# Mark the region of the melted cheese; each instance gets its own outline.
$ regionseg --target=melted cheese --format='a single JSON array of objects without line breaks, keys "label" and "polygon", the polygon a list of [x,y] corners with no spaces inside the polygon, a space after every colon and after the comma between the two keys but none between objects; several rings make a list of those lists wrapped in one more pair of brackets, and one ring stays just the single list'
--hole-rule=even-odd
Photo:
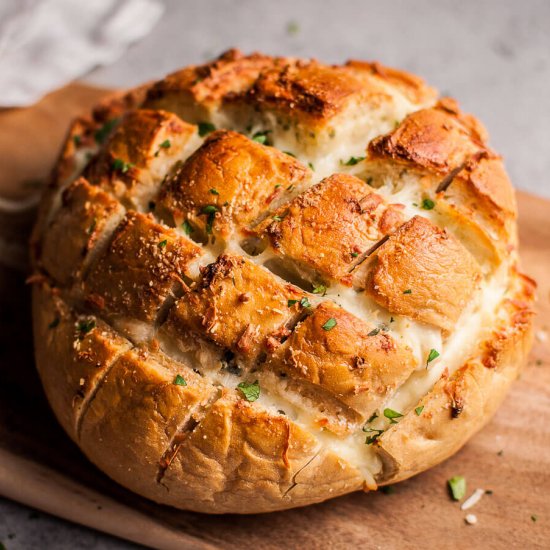
[{"label": "melted cheese", "polygon": [[427,365],[426,361],[427,355],[425,351],[423,363],[397,391],[385,406],[404,414],[415,407],[422,397],[428,393],[439,379],[445,370],[451,375],[460,368],[476,348],[480,339],[494,324],[496,309],[503,298],[507,288],[507,266],[503,265],[491,280],[484,284],[475,298],[464,311],[456,324],[454,331],[445,341],[433,346],[441,355]]},{"label": "melted cheese", "polygon": [[381,470],[382,464],[373,447],[365,444],[365,434],[361,431],[344,437],[340,437],[328,430],[319,427],[314,411],[310,408],[306,408],[301,398],[287,391],[282,395],[262,387],[260,397],[256,403],[273,414],[280,414],[281,410],[296,424],[314,436],[323,448],[333,452],[351,465],[358,469],[364,477],[368,489],[376,489],[375,475]]}]

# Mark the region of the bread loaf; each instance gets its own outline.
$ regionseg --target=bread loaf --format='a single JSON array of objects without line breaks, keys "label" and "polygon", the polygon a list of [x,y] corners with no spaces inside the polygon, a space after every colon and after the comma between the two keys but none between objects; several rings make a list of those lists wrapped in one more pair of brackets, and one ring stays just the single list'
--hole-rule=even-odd
[{"label": "bread loaf", "polygon": [[410,477],[448,458],[491,418],[526,357],[530,346],[534,283],[518,271],[515,194],[498,155],[487,145],[488,135],[480,123],[415,76],[374,63],[351,61],[342,66],[327,66],[316,61],[243,54],[234,50],[205,65],[187,67],[159,81],[111,98],[73,123],[41,205],[32,241],[34,331],[37,366],[49,401],[62,426],[93,463],[122,485],[157,502],[205,513],[257,513],[306,505],[357,490],[369,490]]}]

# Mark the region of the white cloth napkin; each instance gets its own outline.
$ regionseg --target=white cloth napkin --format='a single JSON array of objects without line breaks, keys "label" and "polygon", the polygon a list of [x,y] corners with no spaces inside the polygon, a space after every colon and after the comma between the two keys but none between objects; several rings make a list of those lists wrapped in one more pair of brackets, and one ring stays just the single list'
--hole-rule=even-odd
[{"label": "white cloth napkin", "polygon": [[36,102],[45,94],[88,72],[96,66],[110,64],[120,57],[128,45],[149,33],[159,19],[164,9],[163,4],[155,0],[0,0],[0,107],[25,106]]}]

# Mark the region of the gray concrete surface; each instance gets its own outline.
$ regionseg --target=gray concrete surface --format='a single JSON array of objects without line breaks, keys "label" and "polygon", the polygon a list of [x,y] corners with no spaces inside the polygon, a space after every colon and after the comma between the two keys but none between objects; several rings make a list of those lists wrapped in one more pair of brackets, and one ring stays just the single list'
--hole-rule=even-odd
[{"label": "gray concrete surface", "polygon": [[39,550],[106,550],[110,549],[123,550],[138,550],[142,547],[103,534],[65,521],[16,503],[0,498],[0,540],[7,550]]},{"label": "gray concrete surface", "polygon": [[[188,1],[166,0],[166,13],[151,35],[132,47],[121,60],[109,67],[99,68],[88,77],[88,82],[109,86],[127,86],[160,76],[183,65],[207,59],[234,45],[247,52],[259,50],[269,53],[316,57],[331,63],[351,58],[374,59],[418,73],[441,90],[459,99],[464,109],[478,115],[490,130],[492,146],[503,154],[515,185],[519,188],[550,197],[550,4],[547,0],[415,0],[342,0],[336,1],[306,0],[218,0]],[[135,546],[41,514],[37,517],[28,508],[0,499],[0,539],[8,550],[61,549],[129,549]]]}]

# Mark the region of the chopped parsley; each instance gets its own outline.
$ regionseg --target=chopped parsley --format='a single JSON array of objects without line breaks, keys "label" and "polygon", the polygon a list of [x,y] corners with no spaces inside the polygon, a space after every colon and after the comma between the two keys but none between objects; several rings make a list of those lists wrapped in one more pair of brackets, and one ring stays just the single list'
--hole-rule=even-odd
[{"label": "chopped parsley", "polygon": [[83,339],[85,335],[91,331],[96,327],[96,323],[94,319],[90,319],[86,320],[78,321],[77,325],[77,329],[79,333],[78,337],[80,341],[81,340]]},{"label": "chopped parsley", "polygon": [[154,156],[157,157],[159,154],[161,149],[167,149],[171,147],[171,142],[169,139],[165,139],[160,145],[159,143],[159,149],[156,151]]},{"label": "chopped parsley", "polygon": [[121,159],[119,158],[115,158],[112,164],[112,169],[119,172],[124,173],[128,172],[128,170],[134,166],[134,164],[125,162]]},{"label": "chopped parsley", "polygon": [[280,215],[276,215],[272,216],[272,219],[275,221],[279,222],[286,218],[287,214],[288,216],[288,211],[285,213]]},{"label": "chopped parsley", "polygon": [[48,328],[51,329],[52,329],[58,326],[60,322],[60,318],[58,317],[57,316],[54,320],[49,323]]},{"label": "chopped parsley", "polygon": [[315,170],[313,163],[309,162],[308,161],[308,166],[312,171],[316,171]]},{"label": "chopped parsley", "polygon": [[326,331],[330,331],[331,330],[337,325],[337,321],[333,318],[331,317],[322,325],[322,329]]},{"label": "chopped parsley", "polygon": [[378,418],[378,413],[376,412],[374,412],[369,418],[367,421],[367,423],[371,423],[373,421],[377,418]]},{"label": "chopped parsley", "polygon": [[243,382],[239,383],[237,387],[243,394],[247,401],[252,402],[256,401],[260,396],[260,386],[258,380],[254,381],[256,382],[251,383]]},{"label": "chopped parsley", "polygon": [[351,252],[351,256],[355,258],[356,257],[360,254],[357,252]]},{"label": "chopped parsley", "polygon": [[214,214],[219,211],[218,207],[214,205],[207,205],[202,208],[202,213],[207,214]]},{"label": "chopped parsley", "polygon": [[267,134],[271,131],[267,130],[269,131],[261,131],[257,132],[252,136],[252,140],[258,142],[256,143],[265,144],[267,141]]},{"label": "chopped parsley", "polygon": [[207,234],[211,234],[214,221],[216,213],[220,211],[216,205],[207,205],[202,208],[202,213],[207,215],[206,230]]},{"label": "chopped parsley", "polygon": [[203,137],[216,130],[216,129],[215,125],[209,122],[199,122],[198,125],[198,132],[200,137]]},{"label": "chopped parsley", "polygon": [[185,220],[182,225],[183,228],[186,235],[190,235],[194,232],[194,228],[193,227],[188,220]]},{"label": "chopped parsley", "polygon": [[323,296],[327,295],[326,294],[327,289],[325,285],[320,284],[318,285],[313,285],[313,294],[320,294]]},{"label": "chopped parsley", "polygon": [[537,522],[538,518],[538,516],[534,514],[530,516],[530,517],[533,522]]},{"label": "chopped parsley", "polygon": [[415,407],[415,412],[417,416],[420,416],[424,408],[424,406],[420,406],[416,408]]},{"label": "chopped parsley", "polygon": [[289,151],[284,151],[284,153],[292,157],[296,158],[296,155],[293,153]]},{"label": "chopped parsley", "polygon": [[426,365],[427,365],[434,360],[440,356],[440,354],[437,350],[433,349],[431,349],[428,355]]},{"label": "chopped parsley", "polygon": [[408,290],[404,290],[403,293],[404,294],[412,294],[412,290],[410,289],[406,289]]},{"label": "chopped parsley", "polygon": [[166,247],[167,245],[167,241],[165,238],[164,240],[159,242],[158,245],[158,247],[162,249]]},{"label": "chopped parsley", "polygon": [[383,430],[372,430],[377,433],[371,436],[367,436],[366,439],[365,443],[369,445],[370,445],[376,442],[381,435],[383,434]]},{"label": "chopped parsley", "polygon": [[212,188],[209,190],[210,194],[217,195],[219,195],[219,192],[214,188]]},{"label": "chopped parsley", "polygon": [[177,374],[173,382],[174,385],[183,386],[187,386],[187,383],[183,376],[179,374]]},{"label": "chopped parsley", "polygon": [[94,135],[95,141],[99,144],[103,144],[111,132],[118,122],[119,120],[118,118],[114,118],[109,120],[104,123],[102,127],[97,130]]},{"label": "chopped parsley", "polygon": [[403,417],[403,414],[389,408],[385,408],[383,413],[385,417],[389,419],[390,420],[390,424],[394,424],[397,423],[396,418],[400,418]]},{"label": "chopped parsley", "polygon": [[367,157],[356,157],[352,156],[346,161],[340,161],[342,165],[349,166],[353,166],[364,160]]},{"label": "chopped parsley", "polygon": [[308,308],[312,307],[306,295],[299,300],[295,299],[289,299],[287,302],[288,307],[292,307],[293,306],[298,302],[300,306],[304,308]]},{"label": "chopped parsley", "polygon": [[456,501],[460,501],[465,496],[466,492],[466,479],[462,476],[454,476],[448,480],[448,486],[451,493],[452,498]]},{"label": "chopped parsley", "polygon": [[81,143],[81,136],[79,135],[74,135],[73,137],[73,141],[74,145],[78,147]]},{"label": "chopped parsley", "polygon": [[372,435],[367,435],[365,442],[365,444],[370,445],[376,442],[380,436],[384,433],[384,430],[372,428],[364,426],[362,430],[363,430],[363,432],[369,433]]},{"label": "chopped parsley", "polygon": [[379,334],[380,332],[380,328],[376,328],[372,330],[368,333],[368,336],[375,336]]},{"label": "chopped parsley", "polygon": [[424,198],[421,205],[421,208],[427,210],[432,210],[435,206],[435,202],[432,200],[428,198]]}]

